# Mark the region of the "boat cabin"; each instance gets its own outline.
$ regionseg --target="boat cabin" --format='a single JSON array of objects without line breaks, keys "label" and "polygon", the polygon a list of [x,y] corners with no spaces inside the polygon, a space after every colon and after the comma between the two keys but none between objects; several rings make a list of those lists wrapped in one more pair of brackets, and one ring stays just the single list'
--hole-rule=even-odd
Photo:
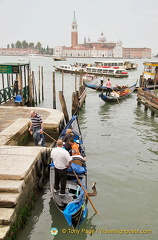
[{"label": "boat cabin", "polygon": [[141,76],[140,77],[140,86],[147,85],[157,85],[158,83],[158,62],[145,62],[143,63],[144,67],[144,70]]},{"label": "boat cabin", "polygon": [[98,75],[102,75],[114,77],[128,77],[128,72],[125,71],[125,69],[122,69],[118,68],[120,69],[111,68],[95,67],[87,67],[86,70],[87,68],[87,73],[92,74]]},{"label": "boat cabin", "polygon": [[119,61],[99,61],[95,62],[95,65],[98,67],[111,68],[109,67],[118,69],[120,68],[128,70],[135,69],[138,67],[138,64],[135,63],[130,61],[123,61],[117,60]]},{"label": "boat cabin", "polygon": [[96,64],[95,65],[99,67],[114,67],[115,68],[116,67],[120,68],[124,68],[124,61],[98,61],[94,63]]}]

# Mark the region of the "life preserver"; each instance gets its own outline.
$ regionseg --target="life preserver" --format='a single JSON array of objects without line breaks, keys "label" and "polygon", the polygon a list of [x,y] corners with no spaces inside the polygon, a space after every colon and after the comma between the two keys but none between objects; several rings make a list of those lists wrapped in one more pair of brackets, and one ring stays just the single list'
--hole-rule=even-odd
[{"label": "life preserver", "polygon": [[44,169],[44,177],[47,178],[49,177],[50,169],[49,165],[48,167],[47,165]]},{"label": "life preserver", "polygon": [[44,167],[42,162],[41,159],[37,161],[35,165],[36,173],[38,177],[41,177],[43,174],[43,169]]},{"label": "life preserver", "polygon": [[51,162],[51,149],[47,149],[47,164],[49,165]]},{"label": "life preserver", "polygon": [[44,152],[42,152],[42,162],[44,166],[47,166],[48,162],[47,153],[46,151]]},{"label": "life preserver", "polygon": [[38,181],[38,187],[39,191],[42,191],[44,186],[44,178],[45,177],[41,176]]}]

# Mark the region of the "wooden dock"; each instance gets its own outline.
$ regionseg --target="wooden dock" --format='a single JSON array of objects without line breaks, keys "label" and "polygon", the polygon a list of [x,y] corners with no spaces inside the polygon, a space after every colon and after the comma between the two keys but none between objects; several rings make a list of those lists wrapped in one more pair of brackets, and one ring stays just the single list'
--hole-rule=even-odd
[{"label": "wooden dock", "polygon": [[158,114],[158,96],[153,94],[149,91],[143,91],[140,87],[138,90],[137,98],[138,96],[137,100],[139,105],[142,104],[145,106],[144,110],[147,111],[148,107],[151,111],[151,115],[153,116],[155,113]]}]

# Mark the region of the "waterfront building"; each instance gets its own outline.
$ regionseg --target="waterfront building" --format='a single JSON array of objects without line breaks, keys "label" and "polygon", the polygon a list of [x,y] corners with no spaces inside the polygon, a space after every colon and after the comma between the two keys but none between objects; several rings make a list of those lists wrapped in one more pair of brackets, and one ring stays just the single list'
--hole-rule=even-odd
[{"label": "waterfront building", "polygon": [[145,48],[146,47],[142,48],[123,48],[123,57],[126,58],[151,58],[152,53],[150,48]]},{"label": "waterfront building", "polygon": [[26,56],[30,54],[37,54],[40,52],[36,49],[35,49],[25,48],[27,49],[21,48],[0,48],[0,55],[5,55],[9,56],[10,54],[10,56],[15,55],[19,56],[19,55],[23,56],[26,55]]},{"label": "waterfront building", "polygon": [[70,47],[62,46],[54,47],[54,55],[57,57],[65,56],[68,57],[92,57],[97,58],[95,57],[116,58],[151,58],[151,49],[147,48],[125,48],[122,46],[122,42],[120,41],[113,42],[113,41],[108,42],[107,43],[106,38],[102,32],[98,39],[98,41],[94,42],[90,41],[89,37],[87,41],[85,36],[83,44],[78,44],[78,31],[76,17],[75,13],[74,11],[73,22],[72,20],[71,39],[71,45]]}]

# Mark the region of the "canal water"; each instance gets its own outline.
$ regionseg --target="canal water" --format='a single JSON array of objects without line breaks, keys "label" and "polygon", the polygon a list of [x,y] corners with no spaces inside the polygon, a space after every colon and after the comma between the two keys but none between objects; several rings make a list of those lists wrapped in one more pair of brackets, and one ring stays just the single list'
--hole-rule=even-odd
[{"label": "canal water", "polygon": [[[80,112],[79,119],[81,129],[86,150],[88,174],[88,189],[90,192],[92,182],[96,182],[97,192],[97,196],[91,199],[99,214],[95,214],[92,206],[88,203],[88,215],[78,232],[73,232],[68,226],[62,215],[59,213],[51,199],[49,187],[49,182],[45,185],[43,193],[42,191],[37,200],[36,205],[25,227],[17,240],[75,240],[106,240],[158,240],[158,143],[158,116],[152,117],[149,109],[146,113],[143,106],[137,106],[137,93],[134,93],[126,99],[119,103],[105,103],[99,97],[99,93],[91,89],[87,89],[87,94],[86,101]],[[55,63],[52,58],[40,58],[38,59],[32,58],[25,60],[30,60],[32,69],[36,71],[36,79],[39,65],[44,67],[44,78],[45,100],[40,106],[45,107],[52,108],[52,79],[53,65],[58,65],[62,62]],[[124,79],[117,79],[111,78],[112,84],[125,85],[133,85],[139,77],[143,70],[143,59],[135,60],[139,65],[138,69],[133,71],[129,72],[129,77]],[[74,75],[68,74],[64,74],[64,93],[68,108],[69,115],[71,116],[71,98],[75,79]],[[61,90],[61,74],[56,72],[57,105],[57,109],[61,109],[58,97],[58,91]],[[96,59],[68,59],[64,64],[79,62],[93,63]],[[17,60],[17,57],[0,57],[1,62],[9,62]],[[55,237],[50,234],[50,228],[58,228],[58,233]],[[96,78],[91,83],[99,83],[100,79]]]}]

